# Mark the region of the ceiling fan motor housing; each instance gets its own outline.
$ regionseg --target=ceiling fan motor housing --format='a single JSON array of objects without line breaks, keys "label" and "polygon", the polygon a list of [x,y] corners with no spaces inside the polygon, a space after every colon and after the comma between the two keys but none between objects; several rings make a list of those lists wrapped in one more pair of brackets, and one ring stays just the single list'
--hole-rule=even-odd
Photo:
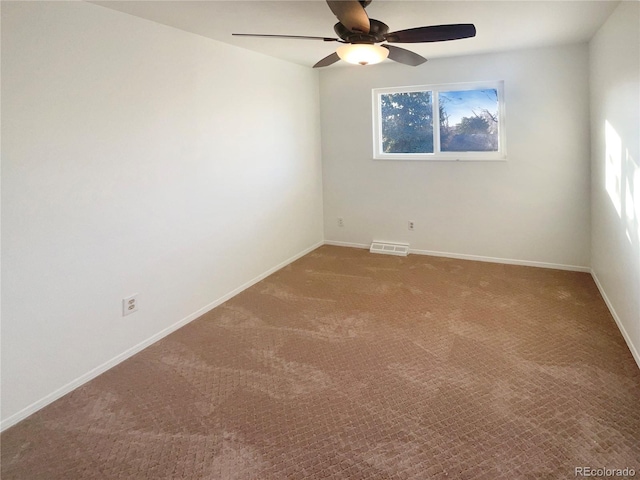
[{"label": "ceiling fan motor housing", "polygon": [[374,19],[370,19],[370,28],[369,33],[354,32],[346,28],[343,24],[339,22],[334,25],[334,31],[341,39],[349,43],[357,44],[358,43],[364,43],[373,44],[382,42],[386,40],[385,35],[389,32],[389,27],[384,23]]}]

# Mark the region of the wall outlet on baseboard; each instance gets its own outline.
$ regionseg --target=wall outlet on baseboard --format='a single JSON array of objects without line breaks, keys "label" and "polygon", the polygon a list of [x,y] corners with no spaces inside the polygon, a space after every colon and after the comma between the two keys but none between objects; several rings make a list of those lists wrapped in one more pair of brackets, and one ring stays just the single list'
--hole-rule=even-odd
[{"label": "wall outlet on baseboard", "polygon": [[344,219],[342,217],[338,217],[337,222],[339,227],[344,227]]},{"label": "wall outlet on baseboard", "polygon": [[134,294],[122,300],[122,316],[126,316],[135,312],[138,310],[138,294]]},{"label": "wall outlet on baseboard", "polygon": [[413,231],[414,229],[414,222],[412,221],[408,221],[408,230]]}]

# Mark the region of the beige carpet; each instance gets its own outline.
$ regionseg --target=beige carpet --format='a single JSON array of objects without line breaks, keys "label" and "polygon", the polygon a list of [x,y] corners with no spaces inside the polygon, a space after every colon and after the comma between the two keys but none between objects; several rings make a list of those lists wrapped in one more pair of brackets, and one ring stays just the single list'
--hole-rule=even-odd
[{"label": "beige carpet", "polygon": [[197,320],[49,406],[2,434],[2,479],[314,479],[329,478],[342,479],[521,479],[574,478],[575,467],[640,469],[640,372],[589,274],[410,255],[404,258],[370,254],[363,250],[324,246],[261,282]]}]

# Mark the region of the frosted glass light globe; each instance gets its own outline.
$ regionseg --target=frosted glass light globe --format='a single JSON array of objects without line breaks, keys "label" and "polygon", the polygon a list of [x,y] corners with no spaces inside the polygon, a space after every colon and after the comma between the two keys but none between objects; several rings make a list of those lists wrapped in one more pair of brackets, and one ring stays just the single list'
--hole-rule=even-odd
[{"label": "frosted glass light globe", "polygon": [[367,65],[379,63],[388,57],[389,50],[381,46],[369,44],[349,44],[338,47],[336,51],[337,55],[344,61],[354,64]]}]

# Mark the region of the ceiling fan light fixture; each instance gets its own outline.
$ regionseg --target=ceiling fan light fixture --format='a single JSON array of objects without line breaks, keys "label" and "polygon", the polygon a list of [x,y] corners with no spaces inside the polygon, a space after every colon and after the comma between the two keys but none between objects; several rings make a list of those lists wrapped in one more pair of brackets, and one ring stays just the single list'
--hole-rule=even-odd
[{"label": "ceiling fan light fixture", "polygon": [[349,44],[338,47],[336,51],[337,55],[343,60],[349,63],[363,65],[369,65],[379,63],[386,59],[389,54],[389,50],[378,45],[368,44]]}]

